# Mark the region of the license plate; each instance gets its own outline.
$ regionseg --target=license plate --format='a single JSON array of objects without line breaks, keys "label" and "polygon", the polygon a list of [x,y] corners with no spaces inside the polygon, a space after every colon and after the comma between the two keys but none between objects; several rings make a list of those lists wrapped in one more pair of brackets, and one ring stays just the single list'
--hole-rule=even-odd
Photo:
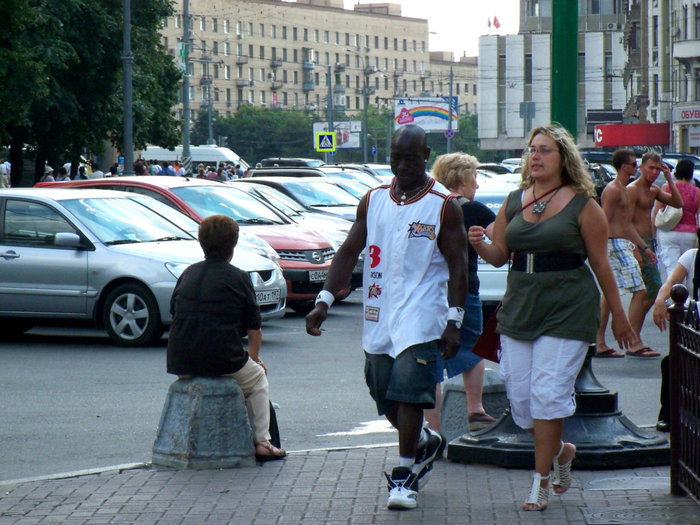
[{"label": "license plate", "polygon": [[309,271],[309,281],[312,282],[324,282],[327,276],[328,272],[328,270],[317,270],[313,271]]},{"label": "license plate", "polygon": [[278,288],[275,289],[256,292],[256,298],[258,305],[262,305],[275,303],[279,301],[281,296],[281,290]]}]

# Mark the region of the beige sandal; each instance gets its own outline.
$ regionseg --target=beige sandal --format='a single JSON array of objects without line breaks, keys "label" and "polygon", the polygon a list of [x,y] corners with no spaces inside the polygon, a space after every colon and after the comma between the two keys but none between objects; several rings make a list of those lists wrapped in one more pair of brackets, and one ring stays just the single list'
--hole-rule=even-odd
[{"label": "beige sandal", "polygon": [[553,461],[553,470],[552,489],[555,494],[560,495],[567,491],[571,484],[571,471],[573,459],[575,458],[576,448],[572,443],[574,450],[574,455],[568,462],[561,464],[559,462],[559,457],[563,454],[566,443],[562,442],[561,448]]},{"label": "beige sandal", "polygon": [[[286,451],[278,448],[273,445],[268,441],[263,441],[256,444],[256,450],[255,457],[258,462],[264,462],[283,459],[286,455]],[[257,447],[261,447],[267,450],[270,453],[261,454],[257,452]]]},{"label": "beige sandal", "polygon": [[[548,501],[549,487],[542,487],[540,482],[543,480],[549,480],[549,475],[545,476],[541,476],[539,473],[535,473],[533,477],[533,482],[528,500],[526,500],[522,506],[522,510],[527,511],[544,511],[547,507]],[[534,508],[527,507],[534,504]]]}]

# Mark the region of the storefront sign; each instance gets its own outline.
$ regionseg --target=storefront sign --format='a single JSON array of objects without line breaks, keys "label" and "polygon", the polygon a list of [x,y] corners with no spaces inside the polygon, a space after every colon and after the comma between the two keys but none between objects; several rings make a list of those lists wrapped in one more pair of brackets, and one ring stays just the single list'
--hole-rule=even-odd
[{"label": "storefront sign", "polygon": [[594,129],[594,142],[597,147],[601,147],[657,145],[662,146],[669,144],[669,123],[661,123],[659,124],[606,124],[596,125]]},{"label": "storefront sign", "polygon": [[673,109],[673,119],[674,123],[700,122],[700,106],[691,106],[689,107],[678,107]]}]

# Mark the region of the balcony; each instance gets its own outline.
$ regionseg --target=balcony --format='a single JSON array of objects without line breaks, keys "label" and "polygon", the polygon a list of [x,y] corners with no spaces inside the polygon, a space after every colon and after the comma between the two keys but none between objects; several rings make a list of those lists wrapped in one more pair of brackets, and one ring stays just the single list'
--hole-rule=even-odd
[{"label": "balcony", "polygon": [[303,82],[302,85],[302,90],[306,92],[314,90],[314,82]]},{"label": "balcony", "polygon": [[281,90],[283,86],[282,82],[273,81],[271,84],[271,90],[274,91],[278,91],[280,88]]},{"label": "balcony", "polygon": [[237,87],[245,87],[252,86],[253,84],[251,80],[243,78],[236,79],[236,83]]},{"label": "balcony", "polygon": [[246,56],[236,56],[235,63],[238,65],[243,65],[248,63],[248,57]]},{"label": "balcony", "polygon": [[314,70],[315,66],[313,62],[311,61],[306,60],[302,62],[302,68],[305,70]]},{"label": "balcony", "polygon": [[281,59],[275,58],[273,58],[270,63],[270,67],[273,68],[277,68],[282,67],[283,63]]},{"label": "balcony", "polygon": [[700,58],[700,40],[694,39],[696,40],[689,40],[677,41],[673,43],[673,58],[679,60],[683,60],[696,59]]}]

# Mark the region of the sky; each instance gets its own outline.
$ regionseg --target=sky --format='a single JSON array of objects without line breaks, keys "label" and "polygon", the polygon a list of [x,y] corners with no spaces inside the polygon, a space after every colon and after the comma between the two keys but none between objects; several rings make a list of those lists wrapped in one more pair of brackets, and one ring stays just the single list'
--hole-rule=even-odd
[{"label": "sky", "polygon": [[[429,51],[452,51],[456,60],[462,56],[478,56],[478,37],[485,34],[514,34],[518,33],[520,1],[516,0],[394,0],[387,3],[399,3],[402,7],[401,12],[402,16],[427,19],[429,23],[430,38]],[[344,0],[345,9],[352,9],[356,3],[371,3],[363,0]],[[494,16],[499,20],[500,28],[496,29],[493,24]],[[385,3],[380,0],[373,3]],[[491,27],[487,27],[490,19]]]}]

